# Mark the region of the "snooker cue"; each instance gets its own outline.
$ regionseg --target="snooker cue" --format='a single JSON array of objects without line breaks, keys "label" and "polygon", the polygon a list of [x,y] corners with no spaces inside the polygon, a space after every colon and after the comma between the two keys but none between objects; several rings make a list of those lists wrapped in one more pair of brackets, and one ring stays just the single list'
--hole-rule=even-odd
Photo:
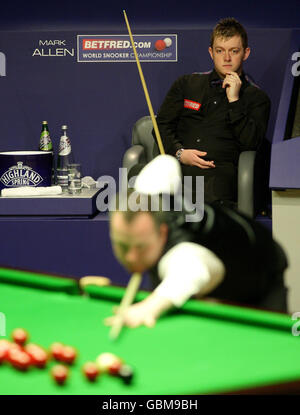
[{"label": "snooker cue", "polygon": [[111,340],[116,340],[119,335],[123,326],[123,316],[125,311],[132,303],[135,297],[137,291],[140,285],[143,276],[139,273],[133,273],[131,277],[123,297],[121,302],[113,324],[110,331],[109,336]]},{"label": "snooker cue", "polygon": [[165,154],[165,153],[161,138],[155,117],[153,109],[150,98],[145,80],[138,56],[136,50],[134,43],[133,38],[130,27],[125,10],[123,10],[123,12],[127,27],[130,39],[134,53],[140,77],[148,107],[156,136],[157,138],[158,145],[160,152],[160,154]]},{"label": "snooker cue", "polygon": [[[124,313],[126,309],[131,305],[133,301],[140,284],[142,277],[140,273],[134,273],[131,277],[125,292],[118,311],[115,317],[115,320],[113,324],[109,335],[110,339],[115,340],[119,335],[124,323],[123,318]],[[165,153],[161,138],[155,117],[152,105],[143,73],[134,43],[132,34],[128,20],[127,15],[124,9],[123,12],[129,35],[131,43],[134,53],[140,77],[144,92],[151,118],[158,143],[158,146],[161,154],[165,154]]]}]

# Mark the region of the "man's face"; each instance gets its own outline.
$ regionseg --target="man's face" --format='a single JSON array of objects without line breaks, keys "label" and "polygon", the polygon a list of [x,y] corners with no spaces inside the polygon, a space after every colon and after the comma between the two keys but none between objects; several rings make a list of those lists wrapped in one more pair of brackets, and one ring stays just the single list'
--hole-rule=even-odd
[{"label": "man's face", "polygon": [[116,212],[111,215],[110,230],[110,235],[114,253],[120,263],[130,272],[144,272],[156,264],[160,258],[167,240],[167,224],[160,225],[160,229],[157,228],[150,214],[146,212],[139,212],[136,216],[130,223],[127,223],[122,212]]},{"label": "man's face", "polygon": [[237,35],[230,38],[225,38],[219,37],[215,38],[214,42],[213,47],[209,47],[209,52],[211,57],[214,62],[215,69],[219,75],[223,78],[225,77],[227,72],[236,72],[239,76],[242,71],[242,64],[248,57],[250,53],[250,48],[244,49],[242,45],[242,41],[240,36]]}]

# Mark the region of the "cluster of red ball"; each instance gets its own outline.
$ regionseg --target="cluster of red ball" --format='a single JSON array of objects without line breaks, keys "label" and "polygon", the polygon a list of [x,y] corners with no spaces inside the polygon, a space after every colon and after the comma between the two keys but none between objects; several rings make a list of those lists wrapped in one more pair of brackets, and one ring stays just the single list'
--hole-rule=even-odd
[{"label": "cluster of red ball", "polygon": [[[25,330],[21,328],[14,329],[11,335],[13,342],[4,339],[0,340],[0,363],[7,362],[11,364],[15,368],[24,371],[28,370],[31,365],[40,368],[45,368],[51,357],[60,362],[71,364],[75,361],[77,354],[76,350],[70,346],[65,346],[60,343],[54,343],[50,348],[50,353],[42,347],[33,343],[28,343],[29,337],[29,333]],[[61,365],[55,365],[51,370],[52,377],[60,384],[64,383],[68,375],[68,367]]]},{"label": "cluster of red ball", "polygon": [[[54,343],[50,346],[50,353],[39,345],[32,343],[28,343],[29,335],[27,331],[18,327],[12,333],[12,338],[13,342],[6,340],[0,340],[0,363],[7,362],[17,369],[25,371],[31,366],[35,366],[41,368],[45,368],[51,357],[59,363],[52,367],[51,374],[54,380],[60,385],[64,384],[69,376],[69,369],[67,365],[72,365],[75,361],[77,356],[77,352],[75,348],[58,342]],[[133,371],[129,365],[124,364],[123,360],[116,356],[110,353],[102,353],[97,358],[95,362],[90,361],[85,363],[82,368],[83,373],[88,380],[93,381],[102,373],[108,373],[112,375],[121,377],[126,384],[130,383],[133,375]]]},{"label": "cluster of red ball", "polygon": [[52,358],[61,363],[53,366],[51,370],[51,374],[54,380],[59,384],[64,384],[69,375],[69,369],[64,363],[68,365],[72,365],[75,361],[77,356],[77,352],[75,348],[71,346],[62,344],[63,343],[54,342],[50,347],[50,351]]},{"label": "cluster of red ball", "polygon": [[40,368],[45,367],[49,357],[45,349],[35,344],[31,343],[27,343],[29,336],[25,330],[21,329],[15,329],[12,334],[13,343],[4,339],[0,340],[0,363],[5,361],[9,362],[12,366],[20,370],[27,370],[31,366],[36,366]]}]

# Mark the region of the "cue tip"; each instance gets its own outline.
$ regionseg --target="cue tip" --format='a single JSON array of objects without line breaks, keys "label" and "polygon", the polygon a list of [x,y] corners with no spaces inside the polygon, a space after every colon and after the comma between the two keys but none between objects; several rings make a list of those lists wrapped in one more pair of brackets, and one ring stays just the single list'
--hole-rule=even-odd
[{"label": "cue tip", "polygon": [[113,335],[110,334],[109,336],[109,340],[112,342],[115,342],[117,340],[118,336],[118,335],[113,336]]},{"label": "cue tip", "polygon": [[123,320],[122,316],[116,316],[115,318],[117,319],[115,324],[111,327],[111,329],[109,333],[109,338],[111,341],[115,341],[118,338],[123,326]]}]

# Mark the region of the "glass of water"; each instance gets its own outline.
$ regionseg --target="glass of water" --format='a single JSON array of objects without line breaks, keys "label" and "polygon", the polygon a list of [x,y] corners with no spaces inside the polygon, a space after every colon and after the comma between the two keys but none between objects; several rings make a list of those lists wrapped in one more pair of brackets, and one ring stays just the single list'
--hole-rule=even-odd
[{"label": "glass of water", "polygon": [[60,185],[63,193],[68,193],[68,169],[67,167],[65,168],[57,168],[56,175],[57,173],[57,185]]},{"label": "glass of water", "polygon": [[81,165],[82,164],[74,163],[68,165],[68,192],[71,194],[76,194],[81,193],[82,184]]}]

